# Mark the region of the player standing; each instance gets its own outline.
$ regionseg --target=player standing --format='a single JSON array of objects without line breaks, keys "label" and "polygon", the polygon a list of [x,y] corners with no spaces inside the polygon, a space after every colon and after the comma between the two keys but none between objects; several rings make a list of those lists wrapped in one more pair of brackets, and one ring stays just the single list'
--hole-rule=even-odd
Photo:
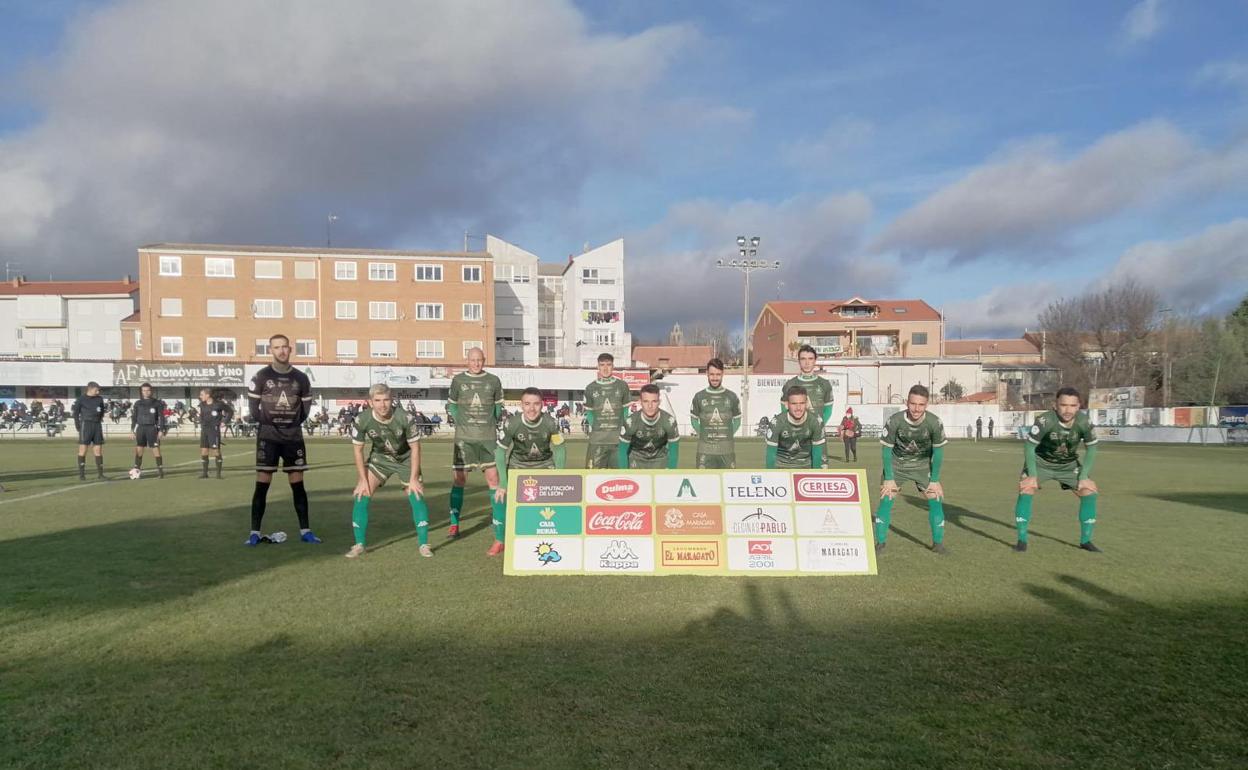
[{"label": "player standing", "polygon": [[[1028,546],[1028,528],[1032,513],[1033,497],[1043,481],[1050,480],[1058,482],[1062,490],[1072,490],[1080,499],[1078,515],[1080,523],[1080,549],[1096,553],[1102,552],[1092,541],[1099,489],[1090,477],[1097,450],[1098,438],[1086,413],[1080,413],[1081,395],[1075,388],[1065,387],[1057,390],[1055,408],[1038,416],[1029,432],[1024,446],[1025,460],[1015,512],[1018,541],[1013,550],[1024,553]],[[1082,464],[1077,454],[1081,441],[1087,449]]]},{"label": "player standing", "polygon": [[620,429],[617,455],[618,467],[637,469],[671,469],[678,466],[679,434],[675,417],[659,407],[660,393],[658,386],[651,383],[642,387],[640,391],[641,410],[628,416]]},{"label": "player standing", "polygon": [[803,385],[794,385],[786,389],[786,411],[778,416],[770,425],[766,442],[765,468],[822,468],[826,441],[822,424],[816,417],[807,411],[808,395]]},{"label": "player standing", "polygon": [[153,397],[153,386],[149,383],[143,383],[140,387],[140,398],[133,403],[131,411],[131,436],[136,442],[133,469],[141,470],[146,447],[151,447],[159,477],[164,479],[163,460],[160,448],[160,439],[167,434],[167,427],[164,402]]},{"label": "player standing", "polygon": [[928,500],[933,553],[946,554],[943,544],[944,525],[943,488],[939,480],[943,458],[943,449],[947,442],[941,420],[927,411],[929,392],[923,385],[915,385],[909,390],[906,410],[893,414],[886,423],[885,434],[881,439],[883,460],[883,477],[880,502],[875,521],[877,551],[883,551],[891,519],[891,511],[895,498],[900,490],[899,484],[910,480]]},{"label": "player standing", "polygon": [[248,392],[250,416],[257,426],[256,482],[252,500],[251,531],[246,544],[252,546],[260,543],[260,529],[266,506],[267,493],[280,458],[282,469],[287,475],[303,542],[316,544],[322,542],[310,529],[308,499],[303,477],[307,462],[302,426],[311,405],[311,385],[307,375],[290,365],[291,345],[286,335],[272,335],[269,341],[273,361],[257,372],[251,381]]},{"label": "player standing", "polygon": [[[833,396],[831,382],[815,373],[817,354],[813,347],[807,344],[801,346],[798,351],[798,359],[800,374],[789,379],[784,385],[781,392],[782,407],[786,406],[787,394],[792,387],[800,386],[805,389],[807,397],[807,413],[812,414],[824,427],[829,423],[833,410]],[[822,467],[827,467],[827,457],[825,452]]]},{"label": "player standing", "polygon": [[214,457],[216,462],[217,479],[223,478],[223,461],[221,450],[224,427],[233,418],[233,409],[226,403],[215,398],[210,388],[202,388],[200,392],[200,429],[201,479],[209,479],[209,456]]},{"label": "player standing", "polygon": [[497,440],[496,426],[503,410],[504,392],[501,381],[496,375],[484,371],[485,353],[480,347],[469,349],[467,357],[467,371],[458,373],[453,377],[448,394],[447,412],[454,420],[453,479],[450,495],[448,537],[454,538],[459,536],[459,520],[463,504],[468,471],[479,469],[483,471],[492,499],[499,485],[499,476],[494,457],[494,451]]},{"label": "player standing", "polygon": [[724,366],[721,359],[715,358],[707,363],[708,387],[695,394],[691,404],[691,415],[692,427],[698,437],[696,456],[696,467],[700,469],[735,469],[735,435],[739,429],[741,421],[741,411],[738,395],[723,386]]},{"label": "player standing", "polygon": [[500,482],[492,501],[495,542],[486,553],[491,557],[503,553],[505,538],[506,494],[507,471],[511,470],[566,468],[566,450],[562,433],[554,418],[542,411],[542,397],[539,389],[531,387],[525,389],[521,397],[521,412],[510,416],[506,422],[502,436],[498,441],[495,456]]},{"label": "player standing", "polygon": [[586,412],[585,416],[590,428],[585,468],[617,468],[619,433],[631,395],[627,383],[613,375],[614,357],[609,353],[601,353],[597,360],[597,379],[586,386],[584,391]]},{"label": "player standing", "polygon": [[79,436],[77,451],[78,476],[80,481],[85,481],[85,456],[87,446],[91,446],[95,461],[98,480],[105,480],[103,465],[102,448],[105,441],[102,425],[106,407],[104,400],[100,395],[100,387],[97,382],[91,381],[86,384],[85,394],[77,398],[71,408],[71,414]]},{"label": "player standing", "polygon": [[[352,523],[355,543],[346,554],[347,559],[364,555],[371,498],[392,474],[399,477],[406,491],[417,534],[420,556],[431,557],[433,553],[428,543],[428,525],[429,513],[420,476],[420,428],[404,410],[394,408],[389,385],[378,383],[371,386],[369,392],[370,408],[359,415],[354,424],[352,439],[357,481],[353,494]],[[372,445],[366,460],[363,452],[366,441]]]}]

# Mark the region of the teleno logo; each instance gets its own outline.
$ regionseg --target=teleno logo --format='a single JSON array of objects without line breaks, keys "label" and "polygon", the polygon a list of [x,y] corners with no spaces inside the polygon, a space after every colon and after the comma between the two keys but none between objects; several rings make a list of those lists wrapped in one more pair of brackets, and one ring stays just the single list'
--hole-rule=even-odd
[{"label": "teleno logo", "polygon": [[613,479],[600,484],[596,489],[596,496],[604,500],[626,500],[637,494],[641,486],[635,481],[628,479]]},{"label": "teleno logo", "polygon": [[748,553],[751,555],[764,555],[769,556],[773,555],[772,542],[765,540],[762,541],[748,540]]},{"label": "teleno logo", "polygon": [[842,501],[853,502],[859,500],[857,480],[855,476],[846,475],[808,474],[795,474],[795,496],[798,501]]}]

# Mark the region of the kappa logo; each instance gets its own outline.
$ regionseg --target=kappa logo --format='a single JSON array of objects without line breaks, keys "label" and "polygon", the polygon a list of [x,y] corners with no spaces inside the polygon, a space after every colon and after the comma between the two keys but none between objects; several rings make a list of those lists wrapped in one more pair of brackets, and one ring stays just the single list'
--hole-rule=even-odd
[{"label": "kappa logo", "polygon": [[606,570],[636,570],[641,566],[639,557],[625,540],[612,540],[599,558],[599,568]]}]

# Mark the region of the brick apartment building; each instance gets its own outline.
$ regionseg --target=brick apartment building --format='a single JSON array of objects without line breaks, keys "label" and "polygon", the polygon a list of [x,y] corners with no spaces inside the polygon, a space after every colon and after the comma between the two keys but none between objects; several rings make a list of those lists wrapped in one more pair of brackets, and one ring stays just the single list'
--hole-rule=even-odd
[{"label": "brick apartment building", "polygon": [[121,322],[123,361],[267,361],[269,335],[282,332],[292,340],[295,363],[386,363],[436,365],[463,362],[465,350],[477,345],[485,351],[488,365],[495,361],[494,262],[487,252],[431,252],[160,243],[138,249],[140,295],[138,311]]}]

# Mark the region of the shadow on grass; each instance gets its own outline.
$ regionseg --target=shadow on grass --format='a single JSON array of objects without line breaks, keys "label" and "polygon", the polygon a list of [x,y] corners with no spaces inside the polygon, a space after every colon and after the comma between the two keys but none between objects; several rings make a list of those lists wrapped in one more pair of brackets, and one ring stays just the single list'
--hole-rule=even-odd
[{"label": "shadow on grass", "polygon": [[1147,496],[1157,500],[1191,506],[1216,509],[1243,514],[1248,514],[1248,492],[1203,492],[1152,494]]},{"label": "shadow on grass", "polygon": [[195,655],[11,660],[0,712],[0,764],[35,767],[605,767],[755,768],[1244,767],[1248,762],[1243,688],[1248,603],[1156,608],[1080,578],[1060,574],[1052,584],[1033,584],[1029,593],[1044,604],[1002,617],[972,616],[923,619],[803,618],[783,584],[743,579],[741,599],[678,627],[561,627],[555,600],[532,594],[523,608],[482,619],[474,635],[439,639],[435,626],[371,635],[363,624],[359,641],[334,643],[258,626],[250,637]]}]

